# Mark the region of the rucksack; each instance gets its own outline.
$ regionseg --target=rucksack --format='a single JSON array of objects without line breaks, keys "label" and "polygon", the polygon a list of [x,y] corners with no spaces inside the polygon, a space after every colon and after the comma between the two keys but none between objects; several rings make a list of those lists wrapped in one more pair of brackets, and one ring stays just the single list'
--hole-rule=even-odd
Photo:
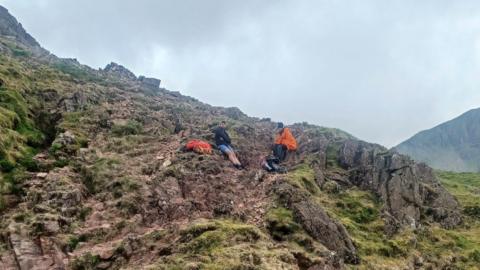
[{"label": "rucksack", "polygon": [[185,149],[188,150],[193,151],[200,154],[211,154],[212,152],[212,146],[207,142],[200,140],[191,140],[186,144]]}]

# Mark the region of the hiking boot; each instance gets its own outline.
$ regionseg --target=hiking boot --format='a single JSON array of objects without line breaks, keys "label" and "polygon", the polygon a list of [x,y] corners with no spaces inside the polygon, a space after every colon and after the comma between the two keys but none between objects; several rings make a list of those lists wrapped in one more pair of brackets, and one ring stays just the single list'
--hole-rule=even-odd
[{"label": "hiking boot", "polygon": [[234,167],[239,170],[243,170],[244,168],[244,166],[240,164],[234,164]]}]

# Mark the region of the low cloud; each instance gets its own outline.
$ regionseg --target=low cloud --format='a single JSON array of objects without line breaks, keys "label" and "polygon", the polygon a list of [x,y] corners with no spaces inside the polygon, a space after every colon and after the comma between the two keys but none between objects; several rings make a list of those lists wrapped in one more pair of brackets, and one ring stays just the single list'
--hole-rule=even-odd
[{"label": "low cloud", "polygon": [[160,78],[166,88],[179,91],[215,105],[236,106],[253,116],[268,117],[290,123],[301,121],[343,129],[364,140],[393,146],[420,130],[432,127],[478,105],[480,80],[480,3],[476,1],[383,1],[379,0],[351,1],[252,1],[193,0],[179,1],[128,1],[0,0],[0,4],[7,8],[43,46],[59,56],[78,58],[82,63],[101,68],[111,61],[123,64],[136,73]]}]

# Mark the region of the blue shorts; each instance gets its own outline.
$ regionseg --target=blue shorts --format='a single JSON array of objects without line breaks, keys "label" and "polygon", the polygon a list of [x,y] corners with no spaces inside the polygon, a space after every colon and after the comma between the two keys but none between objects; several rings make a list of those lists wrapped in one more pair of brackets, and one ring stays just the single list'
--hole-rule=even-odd
[{"label": "blue shorts", "polygon": [[218,146],[218,147],[221,152],[228,155],[229,154],[235,151],[233,149],[232,147],[228,145],[222,145],[224,144]]}]

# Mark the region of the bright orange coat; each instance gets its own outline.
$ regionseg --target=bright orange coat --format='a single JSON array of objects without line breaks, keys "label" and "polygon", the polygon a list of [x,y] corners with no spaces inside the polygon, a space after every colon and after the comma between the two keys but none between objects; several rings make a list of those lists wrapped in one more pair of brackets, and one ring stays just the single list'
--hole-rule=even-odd
[{"label": "bright orange coat", "polygon": [[275,144],[281,144],[286,146],[288,150],[293,151],[297,149],[297,144],[296,140],[292,134],[289,128],[283,128],[283,130],[281,134],[277,134],[276,138],[275,139]]}]

